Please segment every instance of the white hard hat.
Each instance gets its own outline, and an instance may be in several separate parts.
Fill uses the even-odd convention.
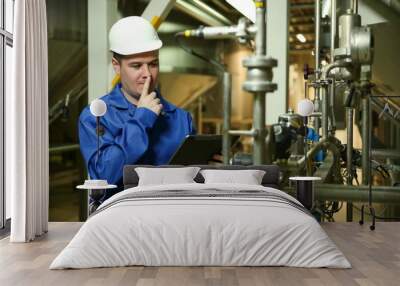
[[[110,50],[121,55],[128,55],[157,50],[163,45],[156,31],[149,21],[141,17],[135,16],[131,16],[129,17],[123,18],[116,22],[111,28],[109,34],[109,42]]]

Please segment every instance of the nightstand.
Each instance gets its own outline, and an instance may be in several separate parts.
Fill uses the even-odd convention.
[[[319,181],[322,179],[319,177],[300,176],[296,177],[290,177],[289,180],[297,182],[296,183],[296,196],[297,200],[303,204],[308,210],[312,209],[314,205],[314,183],[315,181]]]
[[[89,200],[89,207],[88,212],[89,215],[96,211],[96,209],[100,206],[101,202],[101,199],[105,196],[107,188],[108,189],[118,188],[116,187],[118,186],[108,184],[106,180],[85,180],[85,181],[84,185],[80,185],[75,188],[80,189],[84,189],[88,190]]]

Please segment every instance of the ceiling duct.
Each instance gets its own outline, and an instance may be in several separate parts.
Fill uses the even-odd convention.
[[[199,0],[190,0],[190,3],[192,3],[200,9],[214,17],[225,25],[231,25],[233,24],[230,20],[220,13],[203,2]]]
[[[213,16],[212,16],[207,12],[185,1],[181,0],[177,0],[175,4],[175,7],[182,12],[187,14],[196,19],[209,26],[224,26],[224,23]]]

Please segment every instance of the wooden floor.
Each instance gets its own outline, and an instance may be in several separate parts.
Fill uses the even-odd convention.
[[[80,285],[132,285],[143,286],[164,285],[168,286],[191,285],[225,285],[229,286],[240,285],[252,286],[271,285],[382,285],[400,285],[400,223],[392,222],[378,223],[375,232],[369,230],[368,225],[360,226],[355,223],[324,223],[323,227],[344,253],[352,264],[353,268],[348,270],[334,269],[312,269],[281,267],[132,267],[77,270],[48,270],[49,264],[79,229],[82,223],[50,223],[49,233],[43,237],[28,244],[10,244],[7,237],[0,241],[0,286],[35,285],[71,286]]]

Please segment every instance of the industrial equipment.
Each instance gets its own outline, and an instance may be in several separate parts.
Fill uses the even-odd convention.
[[[240,43],[247,43],[250,39],[255,38],[255,54],[251,57],[243,60],[243,65],[247,70],[247,78],[243,85],[243,89],[254,94],[253,108],[253,128],[250,130],[231,130],[230,118],[231,116],[231,82],[230,75],[220,66],[224,74],[224,98],[223,151],[224,163],[228,164],[230,160],[230,135],[237,135],[250,136],[254,138],[252,161],[255,164],[262,164],[267,162],[265,151],[266,147],[265,140],[266,136],[265,117],[265,97],[268,92],[272,92],[277,89],[277,85],[272,82],[272,68],[277,67],[277,60],[266,56],[266,0],[255,0],[256,14],[256,21],[255,25],[251,25],[250,21],[242,18],[236,26],[222,27],[213,27],[209,28],[201,27],[196,30],[189,30],[176,35],[189,37],[193,36],[200,37],[207,39],[216,39],[237,38]]]
[[[288,185],[289,176],[304,175],[321,177],[323,186],[343,186],[349,193],[344,192],[329,196],[326,191],[316,192],[316,210],[328,220],[333,220],[333,214],[341,209],[342,205],[339,201],[347,201],[347,221],[353,220],[353,206],[354,196],[359,196],[361,202],[369,199],[368,208],[375,219],[371,196],[372,192],[371,174],[376,172],[384,177],[392,176],[391,170],[396,170],[396,165],[383,164],[371,159],[371,104],[377,104],[372,98],[371,67],[373,63],[374,41],[370,26],[361,26],[361,17],[358,11],[358,1],[315,0],[315,69],[305,68],[306,91],[305,98],[309,98],[308,88],[314,89],[313,103],[315,108],[310,117],[311,128],[307,128],[301,116],[290,110],[278,117],[278,123],[265,127],[265,95],[278,87],[272,81],[272,69],[277,66],[277,60],[265,56],[266,31],[265,1],[255,1],[256,11],[256,23],[244,18],[235,25],[225,26],[203,27],[179,33],[179,36],[196,37],[207,39],[235,39],[244,44],[253,44],[254,55],[242,62],[247,71],[247,76],[242,88],[254,94],[253,126],[252,130],[231,130],[230,120],[231,114],[231,78],[222,65],[216,67],[223,72],[224,94],[224,123],[223,127],[224,145],[223,151],[224,163],[249,165],[273,162],[281,166],[282,173],[281,177],[283,186]],[[230,157],[230,138],[233,134],[253,137],[253,150],[252,154],[238,153]],[[346,145],[336,137],[335,97],[343,97],[343,108],[346,115]],[[353,122],[356,113],[361,115],[362,150],[355,150],[353,146]],[[390,106],[384,106],[381,116],[397,117],[400,112],[391,112]],[[361,184],[365,185],[359,187],[362,191],[358,194],[354,192],[353,184]],[[314,140],[303,140],[309,136],[309,132],[314,132]],[[362,169],[362,179],[359,181],[358,169]],[[365,197],[365,189],[368,184],[369,196]],[[378,195],[379,200],[385,200],[382,196]],[[329,197],[329,201],[319,199]],[[390,193],[391,189],[384,189]]]

